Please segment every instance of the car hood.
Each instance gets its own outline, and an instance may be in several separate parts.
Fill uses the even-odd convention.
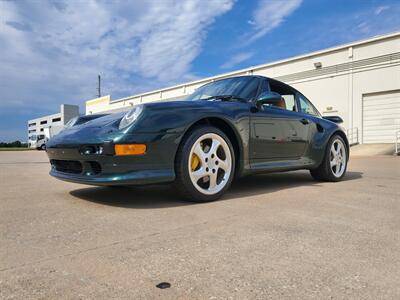
[[[82,142],[90,144],[97,144],[102,143],[106,140],[111,140],[122,134],[118,127],[120,121],[126,112],[122,112],[104,116],[90,121],[86,123],[68,128],[65,129],[55,136],[48,141],[47,146],[49,148],[55,148],[72,146],[77,145],[82,143]]]
[[[122,130],[119,129],[119,124],[126,112],[115,113],[98,118],[81,125],[71,127],[64,130],[49,141],[47,145],[49,148],[54,147],[60,148],[70,146],[79,145],[83,143],[88,144],[100,144],[106,141],[115,140],[119,140],[125,135],[139,133],[152,133],[164,131],[173,132],[183,132],[185,128],[191,124],[193,119],[200,118],[206,115],[210,116],[218,114],[228,114],[237,110],[242,111],[244,103],[235,101],[202,101],[176,100],[174,101],[160,101],[150,102],[143,104],[144,108],[143,112],[136,123]]]

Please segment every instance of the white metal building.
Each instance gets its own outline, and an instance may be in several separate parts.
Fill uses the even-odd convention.
[[[349,132],[349,139],[363,143],[393,143],[395,138],[395,132],[400,130],[400,32],[397,32],[327,49],[266,64],[252,67],[158,90],[153,91],[115,100],[111,100],[110,96],[93,99],[86,102],[86,114],[124,110],[128,110],[132,105],[140,103],[181,98],[191,93],[198,87],[208,82],[226,77],[250,74],[261,75],[278,79],[291,85],[299,90],[312,101],[323,115],[339,115],[345,120],[343,125]]]
[[[44,128],[54,126],[62,126],[66,124],[69,120],[79,115],[79,106],[75,105],[62,104],[60,108],[60,112],[55,114],[49,115],[34,119],[28,121],[28,140],[30,140],[32,136],[43,134]]]

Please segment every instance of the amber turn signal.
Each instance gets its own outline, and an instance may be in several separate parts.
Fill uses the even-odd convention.
[[[128,155],[141,155],[146,153],[146,150],[147,148],[145,144],[116,144],[115,147],[115,155],[119,156]]]

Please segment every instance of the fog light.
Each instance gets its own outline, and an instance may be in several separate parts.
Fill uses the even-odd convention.
[[[119,156],[128,155],[141,155],[146,153],[146,150],[147,148],[145,144],[116,144],[115,147],[115,155]]]
[[[103,148],[102,146],[92,145],[87,145],[80,148],[80,153],[83,155],[92,155],[96,154],[96,155],[104,153],[103,152]]]

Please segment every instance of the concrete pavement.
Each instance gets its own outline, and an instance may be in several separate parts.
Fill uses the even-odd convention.
[[[79,298],[168,299],[311,299],[342,298],[359,299],[400,299],[400,158],[392,156],[352,158],[345,181],[337,183],[317,183],[304,171],[248,177],[236,183],[221,201],[203,204],[184,203],[168,186],[129,188],[100,188],[62,182],[48,176],[49,165],[44,152],[0,152],[0,299],[75,299]],[[159,289],[155,286],[164,280],[172,285],[167,289]]]

